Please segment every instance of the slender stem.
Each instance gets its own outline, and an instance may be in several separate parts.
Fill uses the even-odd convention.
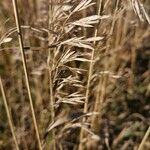
[[[90,87],[91,77],[93,73],[93,69],[94,61],[95,50],[92,51],[90,66],[89,67],[88,78],[86,90],[86,93],[84,107],[84,113],[87,113],[88,109],[88,102]],[[79,148],[79,150],[83,150],[83,143],[82,143],[84,136],[84,131],[81,127],[80,138],[80,142],[78,150]],[[97,15],[100,15],[102,3],[103,0],[97,0],[98,5],[99,4],[98,8],[98,12]],[[96,37],[98,32],[98,28],[95,29],[94,37]],[[85,121],[83,118],[83,122]],[[95,45],[95,42],[94,43]]]
[[[49,67],[49,79],[50,93],[50,98],[51,112],[51,122],[55,121],[54,120],[55,114],[54,107],[54,103],[53,92],[53,88],[52,75],[52,69],[50,68],[50,64],[48,67]],[[50,49],[49,52],[49,58],[51,54],[50,53]]]
[[[54,59],[52,56],[52,53],[50,47],[48,50],[48,57],[47,62],[49,74],[49,86],[50,102],[51,118],[51,122],[54,122],[55,116],[55,110],[54,105],[55,103],[53,91],[53,81],[52,74],[52,70]],[[49,18],[48,21],[49,29],[50,31],[52,27],[53,13],[53,0],[48,1],[50,2],[48,18]],[[52,149],[55,150],[56,150],[56,146],[55,135],[55,130],[53,130],[52,133],[52,140],[53,138]],[[49,32],[48,35],[49,41],[51,40],[50,37],[51,37]]]
[[[116,16],[119,6],[120,0],[116,0],[116,5],[113,17],[113,19],[110,31],[110,35],[114,34],[113,33],[116,21]]]
[[[0,86],[2,94],[3,100],[7,115],[8,119],[8,121],[10,128],[14,141],[16,148],[16,150],[19,150],[19,146],[17,140],[14,129],[14,126],[12,120],[11,114],[8,107],[6,96],[3,85],[1,77],[0,78]]]
[[[52,53],[50,47],[48,50],[48,57],[47,62],[49,70],[49,80],[50,94],[50,98],[51,112],[51,121],[54,121],[55,114],[54,111],[54,106],[53,91],[53,86],[52,75],[52,71],[53,61],[54,61],[52,57]],[[49,29],[51,29],[52,28],[51,21],[53,14],[52,15],[53,9],[53,5],[52,7],[53,1],[54,0],[50,0],[49,15]],[[50,34],[47,35],[50,37]]]
[[[145,143],[147,139],[150,134],[150,125],[146,132],[144,138],[142,140],[142,142],[141,142],[139,147],[138,150],[144,150],[144,148],[143,148]]]
[[[94,112],[100,112],[98,111],[101,107],[100,97],[101,93],[101,86],[99,85],[102,85],[103,81],[103,76],[101,76],[100,80],[99,78],[99,83],[97,88],[97,92],[95,93],[97,93],[95,102],[94,107]],[[97,117],[101,116],[100,115],[99,113],[99,116],[93,116],[92,119],[91,123],[91,127],[95,129],[96,127],[97,121]]]
[[[52,73],[52,67],[51,69],[52,64],[50,62],[52,61],[50,59],[52,58],[51,55],[51,51],[49,48],[48,61],[49,59],[48,63],[49,78],[49,87],[50,101],[50,106],[51,110],[50,108],[51,112],[51,122],[54,122],[55,115],[54,102],[55,104],[54,100],[53,93],[53,88]],[[56,148],[55,139],[55,132],[53,129],[52,133],[53,143],[53,150],[57,149]]]
[[[17,29],[19,42],[20,46],[21,56],[22,56],[23,66],[25,77],[27,89],[28,93],[29,99],[31,110],[33,121],[36,133],[36,135],[38,142],[39,149],[42,150],[42,148],[40,138],[38,129],[36,119],[34,110],[33,106],[33,102],[31,94],[31,91],[29,83],[29,79],[27,70],[27,66],[25,56],[24,48],[23,44],[23,40],[22,35],[21,28],[20,24],[18,11],[17,0],[12,0],[14,9],[14,13],[16,22]]]

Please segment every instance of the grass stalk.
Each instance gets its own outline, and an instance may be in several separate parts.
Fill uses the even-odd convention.
[[[49,87],[50,101],[50,106],[51,110],[50,108],[51,114],[51,122],[54,122],[55,114],[54,104],[53,89],[52,74],[51,64],[52,65],[50,62],[52,61],[49,59],[53,58],[51,56],[51,49],[49,49],[48,54],[48,66],[49,70],[48,68],[49,74]],[[56,148],[55,143],[55,132],[53,129],[52,133],[52,137],[54,142],[53,143],[53,150],[57,149]]]
[[[99,114],[102,106],[102,103],[100,99],[101,95],[102,95],[102,91],[101,87],[103,84],[103,76],[98,80],[100,80],[98,85],[97,90],[96,98],[94,108],[94,112],[99,112]],[[91,125],[95,130],[96,128],[97,123],[97,119],[100,115],[100,114],[97,116],[93,116],[92,119]]]
[[[116,17],[119,6],[120,0],[116,0],[116,4],[114,13],[113,18],[113,19],[110,31],[110,37],[113,33],[116,21]]]
[[[6,108],[6,112],[8,119],[8,121],[10,128],[13,138],[15,144],[16,150],[19,150],[19,146],[17,140],[14,129],[14,126],[12,120],[11,114],[9,110],[7,101],[6,96],[3,85],[1,77],[0,78],[0,86],[2,94],[4,104],[5,110]]]
[[[53,61],[54,61],[53,59],[51,50],[53,49],[49,48],[48,51],[48,57],[47,62],[49,74],[49,88],[50,100],[50,104],[51,118],[51,122],[54,122],[55,115],[55,111],[54,106],[55,103],[53,95],[53,86],[52,71]],[[50,2],[49,11],[48,16],[49,14],[48,21],[48,26],[50,27],[47,27],[51,30],[52,27],[51,22],[53,18],[53,0],[48,1]],[[53,144],[52,145],[53,150],[56,150],[56,146],[55,135],[55,130],[53,130],[52,133]],[[50,36],[51,38],[50,34],[50,32],[48,36],[49,40],[49,44],[50,43],[50,39],[51,41]]]
[[[88,102],[90,87],[90,83],[93,72],[94,58],[95,50],[92,51],[90,66],[89,64],[89,67],[88,78],[86,90],[85,100],[84,107],[84,113],[87,113],[88,109]],[[84,135],[84,131],[81,127],[80,138],[79,150],[82,150],[83,148],[83,143],[80,141],[83,141]],[[100,15],[102,3],[103,0],[97,0],[98,6],[98,11],[97,15]],[[98,32],[98,28],[96,26],[95,30],[94,37],[96,37]],[[85,121],[83,118],[83,122]],[[95,42],[94,43],[95,45]]]
[[[139,147],[138,150],[144,150],[144,148],[143,148],[145,143],[147,139],[150,134],[150,125],[146,132],[142,140],[142,142],[141,142]]]
[[[99,112],[100,113],[102,107],[102,103],[103,104],[106,91],[106,87],[108,76],[109,75],[103,74],[101,78],[99,80],[98,89],[98,93],[96,97],[96,101],[95,103],[94,110],[95,112]],[[115,18],[117,13],[118,7],[119,9],[119,4],[120,0],[117,0],[116,3],[115,11],[114,14],[113,18],[114,18],[112,22],[112,23],[109,36],[111,36],[113,34],[114,28],[116,22]],[[97,128],[96,122],[97,124],[97,117],[99,116],[93,116],[92,121],[92,126],[93,128]],[[109,68],[108,67],[108,63],[106,61],[105,65],[105,69]],[[110,42],[108,39],[108,43]],[[108,49],[107,50],[108,52]]]
[[[38,142],[39,149],[42,150],[42,147],[40,139],[39,132],[37,125],[35,114],[34,110],[32,97],[31,95],[31,91],[29,83],[29,78],[27,70],[27,64],[26,62],[24,49],[23,42],[22,34],[21,29],[19,18],[19,16],[17,2],[16,0],[12,0],[14,9],[14,12],[16,23],[18,35],[18,37],[20,48],[22,59],[23,63],[23,67],[25,76],[25,78],[27,89],[28,94],[29,98],[30,105],[32,116],[35,129],[36,133],[36,135]]]

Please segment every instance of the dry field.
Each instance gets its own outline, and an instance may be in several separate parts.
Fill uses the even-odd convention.
[[[0,0],[0,150],[103,150],[150,150],[150,0]]]

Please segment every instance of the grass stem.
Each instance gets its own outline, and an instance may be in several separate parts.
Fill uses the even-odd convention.
[[[88,78],[86,90],[85,100],[84,107],[84,113],[87,113],[88,109],[88,101],[89,97],[90,85],[91,78],[93,73],[93,69],[94,61],[95,50],[92,51],[91,59],[90,59],[91,61],[89,67]],[[83,148],[83,143],[80,141],[83,141],[84,135],[84,131],[81,127],[80,138],[79,150],[82,150]],[[98,6],[98,10],[97,15],[100,15],[101,8],[102,2],[104,0],[97,0]],[[97,27],[95,28],[94,37],[98,36],[97,35],[98,31]],[[83,118],[83,122],[85,121]],[[95,45],[95,42],[94,43]]]
[[[1,77],[0,78],[0,86],[2,94],[4,104],[4,108],[5,107],[8,119],[8,121],[10,128],[13,138],[15,144],[16,150],[19,150],[19,146],[17,140],[14,129],[14,126],[12,120],[11,114],[9,110],[7,101],[6,96],[3,85]]]
[[[41,142],[40,140],[39,131],[37,125],[35,114],[34,110],[32,97],[31,95],[31,91],[29,83],[29,78],[27,70],[27,67],[25,55],[23,43],[22,33],[21,31],[21,27],[19,19],[19,15],[18,11],[17,0],[12,0],[14,9],[14,13],[16,22],[17,29],[19,42],[21,54],[23,63],[23,67],[24,71],[26,84],[29,98],[30,105],[32,116],[35,129],[36,133],[36,135],[38,142],[39,149],[42,150]]]
[[[138,150],[144,150],[144,148],[143,148],[145,143],[147,139],[150,134],[150,125],[146,132],[143,139],[142,138],[142,142],[141,142],[139,147]]]

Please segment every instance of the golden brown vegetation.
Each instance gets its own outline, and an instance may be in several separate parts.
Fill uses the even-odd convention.
[[[20,149],[27,150],[34,150],[38,149],[42,150],[114,150],[150,150],[150,103],[149,99],[150,95],[150,45],[150,0],[50,0],[28,0],[24,1],[10,0],[0,0],[0,85],[1,89],[0,102],[0,150]]]

